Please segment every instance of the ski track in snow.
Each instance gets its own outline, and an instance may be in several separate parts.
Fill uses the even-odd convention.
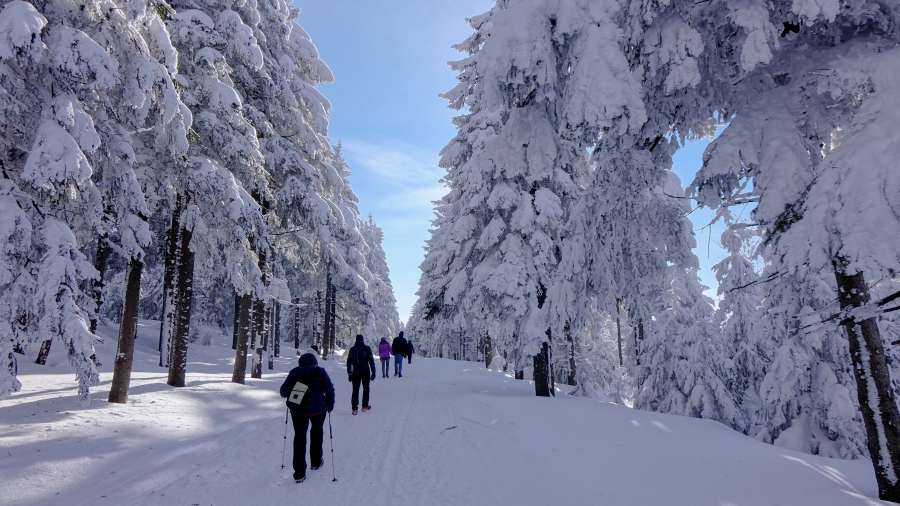
[[[284,471],[281,467],[285,406],[277,391],[287,371],[297,363],[292,348],[284,349],[288,356],[276,359],[276,369],[242,386],[230,383],[232,352],[229,338],[211,347],[191,346],[187,388],[168,388],[152,347],[158,326],[151,322],[141,322],[129,404],[116,406],[105,401],[112,375],[106,371],[88,409],[76,405],[76,387],[63,354],[55,348],[46,367],[19,360],[23,390],[0,404],[0,506],[113,505],[365,504],[372,505],[567,504],[725,506],[774,505],[878,505],[870,462],[831,460],[788,451],[755,441],[713,422],[644,412],[559,394],[556,399],[534,398],[532,384],[482,369],[482,364],[415,357],[402,378],[377,378],[371,385],[371,411],[351,416],[350,390],[343,361],[322,361],[335,383],[337,401],[332,417],[336,483],[332,483],[332,464],[326,426],[325,468],[307,472],[308,480],[298,486],[291,478],[291,432],[289,428]],[[115,347],[115,329],[102,328],[106,341],[97,351],[111,365]]]

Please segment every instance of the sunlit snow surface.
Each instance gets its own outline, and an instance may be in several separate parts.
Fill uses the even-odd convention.
[[[362,504],[371,505],[567,504],[624,506],[875,505],[876,486],[870,462],[833,460],[797,453],[754,441],[714,422],[631,410],[626,407],[563,395],[564,386],[554,399],[534,398],[532,385],[473,363],[416,357],[404,367],[404,378],[377,379],[372,385],[372,411],[351,417],[348,384],[342,365],[331,360],[325,364],[337,388],[337,406],[332,416],[337,483],[333,484],[326,432],[326,468],[309,472],[307,481],[297,486],[290,477],[290,429],[285,470],[280,469],[286,408],[276,392],[286,372],[295,364],[294,350],[288,346],[272,371],[244,386],[231,384],[231,338],[214,334],[212,347],[194,345],[189,352],[187,388],[175,389],[165,385],[166,371],[156,365],[157,324],[143,321],[137,342],[135,369],[128,405],[107,404],[116,329],[100,328],[106,340],[99,350],[104,372],[88,409],[77,405],[77,385],[60,348],[52,349],[48,366],[33,365],[33,356],[20,357],[21,392],[0,403],[0,503],[4,505],[139,505]]]

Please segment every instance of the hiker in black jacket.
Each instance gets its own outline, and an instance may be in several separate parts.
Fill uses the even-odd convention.
[[[324,425],[327,412],[332,412],[335,401],[335,390],[329,376],[325,370],[317,365],[317,360],[314,354],[306,353],[299,358],[299,366],[291,370],[280,389],[281,396],[289,399],[286,403],[290,411],[294,429],[293,458],[294,478],[298,484],[306,479],[306,456],[307,428],[309,428],[311,469],[317,470],[324,464],[323,455]],[[298,382],[309,388],[301,399],[291,399],[290,397]]]
[[[370,410],[369,399],[369,381],[374,381],[376,373],[376,369],[373,355],[370,347],[365,344],[364,339],[362,335],[357,335],[355,345],[346,353],[348,378],[352,383],[353,387],[351,400],[352,404],[352,414],[357,416],[359,404],[359,389],[361,382],[363,387],[362,410],[364,412]]]
[[[398,337],[394,338],[391,345],[395,360],[395,367],[394,376],[402,377],[402,362],[409,351],[409,346],[407,341],[404,337],[404,332],[400,331]]]
[[[414,354],[414,347],[411,341],[409,342],[408,343],[408,355],[407,353],[408,364],[411,364],[412,355]]]

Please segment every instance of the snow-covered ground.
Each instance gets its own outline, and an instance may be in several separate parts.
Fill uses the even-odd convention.
[[[229,336],[214,336],[212,346],[193,345],[189,351],[188,386],[179,390],[165,385],[166,371],[156,365],[157,325],[142,321],[137,342],[135,369],[128,405],[106,403],[111,372],[104,373],[89,408],[76,404],[76,386],[61,349],[53,348],[48,366],[33,365],[31,356],[19,361],[23,390],[0,403],[0,495],[1,505],[151,505],[350,504],[385,505],[558,504],[734,506],[763,505],[875,505],[877,492],[870,462],[831,460],[793,452],[754,441],[714,422],[638,411],[621,406],[560,394],[555,398],[534,398],[532,385],[470,363],[415,357],[402,378],[377,379],[372,385],[371,412],[350,416],[350,389],[341,362],[325,362],[337,388],[337,406],[332,415],[336,484],[333,480],[326,433],[326,468],[308,472],[308,481],[298,485],[290,477],[290,428],[285,470],[281,469],[286,407],[277,392],[285,373],[297,362],[291,347],[262,380],[249,379],[244,386],[230,383],[232,355]],[[98,350],[105,370],[110,371],[115,350],[115,328],[100,328],[107,341]]]

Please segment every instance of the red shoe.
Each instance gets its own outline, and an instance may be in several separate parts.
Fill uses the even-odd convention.
[[[366,406],[362,408],[362,411],[365,412],[372,409],[371,406]]]
[[[358,413],[358,412],[355,408],[352,412],[352,415],[357,415]]]

